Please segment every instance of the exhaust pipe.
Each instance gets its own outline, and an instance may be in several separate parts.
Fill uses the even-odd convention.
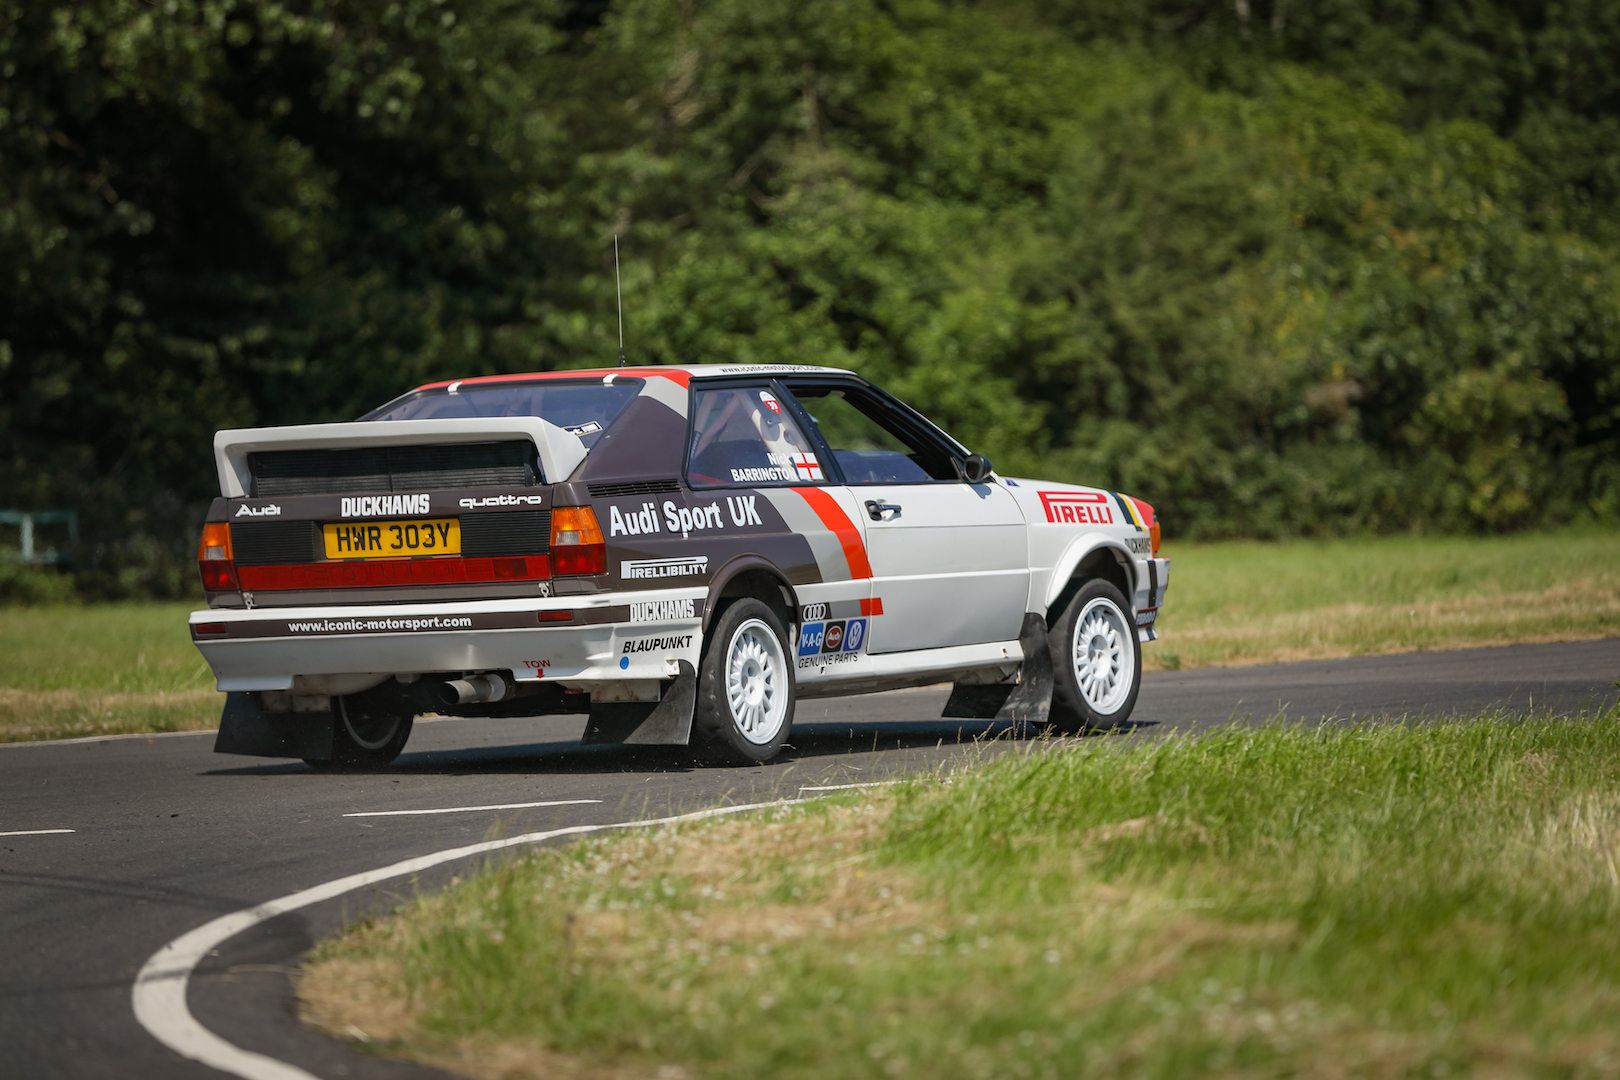
[[[502,701],[508,694],[508,685],[502,677],[493,672],[445,682],[436,689],[442,704],[449,705]]]

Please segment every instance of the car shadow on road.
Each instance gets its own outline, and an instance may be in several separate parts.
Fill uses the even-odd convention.
[[[383,771],[390,774],[487,775],[672,773],[751,771],[751,767],[706,764],[687,746],[582,745],[574,740],[408,750]],[[879,723],[824,722],[796,725],[785,751],[765,767],[774,769],[794,764],[826,763],[828,759],[914,751],[978,750],[995,754],[1013,748],[1074,742],[1007,722],[944,719]],[[203,775],[230,776],[293,774],[332,775],[300,761],[282,760],[205,770]],[[1082,741],[1121,736],[1157,726],[1155,722],[1125,723],[1111,733],[1088,733]]]

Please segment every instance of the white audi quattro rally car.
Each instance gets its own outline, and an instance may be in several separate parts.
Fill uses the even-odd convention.
[[[227,696],[216,752],[301,758],[319,767],[376,767],[395,759],[420,713],[491,717],[586,714],[585,743],[692,744],[712,759],[768,761],[787,742],[797,697],[853,694],[953,681],[945,717],[1005,719],[1072,732],[1116,725],[1131,713],[1169,572],[1152,506],[1111,491],[1002,477],[921,415],[849,371],[811,367],[718,365],[570,371],[476,378],[422,386],[354,422],[220,431],[214,441],[222,494],[209,509],[198,556],[209,607],[190,616],[190,632]]]

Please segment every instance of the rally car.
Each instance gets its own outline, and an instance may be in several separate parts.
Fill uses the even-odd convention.
[[[1115,491],[1004,477],[917,412],[850,371],[815,367],[709,365],[569,371],[473,378],[421,386],[353,422],[219,431],[214,446],[221,488],[203,528],[198,560],[209,607],[190,616],[190,632],[226,697],[216,752],[295,757],[322,768],[380,767],[398,756],[418,715],[497,716],[584,714],[586,743],[680,744],[717,759],[754,763],[777,756],[789,737],[796,699],[953,682],[944,716],[1006,720],[1072,732],[1116,725],[1131,713],[1168,578],[1153,507]]]

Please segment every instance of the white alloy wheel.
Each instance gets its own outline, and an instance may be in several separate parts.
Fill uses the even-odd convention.
[[[726,700],[737,731],[752,744],[761,745],[770,744],[780,731],[788,712],[788,698],[783,681],[791,677],[778,637],[766,623],[754,617],[744,622],[736,629],[727,646],[724,671]]]
[[[1123,612],[1107,597],[1097,596],[1089,601],[1075,620],[1071,654],[1074,674],[1085,703],[1099,716],[1111,716],[1123,706],[1133,687],[1135,670],[1135,635]]]

